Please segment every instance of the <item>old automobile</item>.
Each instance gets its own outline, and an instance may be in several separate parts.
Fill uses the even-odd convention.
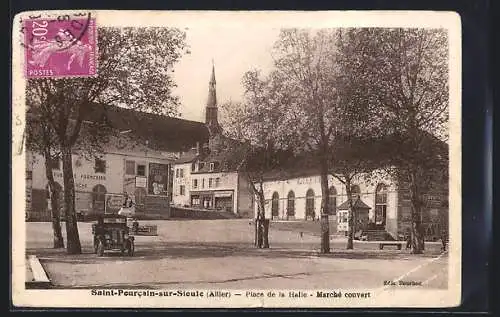
[[[127,225],[127,218],[124,216],[113,214],[105,214],[98,217],[97,223],[92,225],[93,241],[94,251],[99,256],[103,256],[104,252],[108,250],[119,251],[124,254],[131,256],[134,254],[134,237],[129,234],[129,228]]]

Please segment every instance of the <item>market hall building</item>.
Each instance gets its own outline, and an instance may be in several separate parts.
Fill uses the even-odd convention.
[[[168,218],[172,196],[172,163],[177,157],[179,152],[192,148],[197,143],[206,143],[208,139],[208,129],[203,123],[158,115],[138,112],[123,108],[99,105],[91,105],[87,121],[106,120],[112,127],[120,132],[113,136],[103,147],[105,152],[99,157],[89,159],[75,152],[73,156],[73,166],[76,195],[75,204],[77,213],[88,215],[117,211],[120,207],[125,193],[131,197],[135,203],[137,216],[147,214],[151,217]],[[27,149],[26,219],[34,221],[51,221],[48,185],[45,173],[44,157]],[[60,193],[59,198],[63,208],[64,202],[62,191],[63,180],[61,160],[51,162],[53,175]]]
[[[379,173],[377,178],[367,174],[361,174],[352,181],[351,188],[356,224],[356,231],[362,229],[378,236],[372,239],[401,239],[411,227],[411,214],[412,206],[408,187],[387,175],[382,177],[383,173]],[[292,168],[284,168],[277,172],[266,173],[264,185],[265,209],[266,218],[280,221],[299,220],[318,221],[321,214],[321,200],[322,196],[319,169],[311,166],[309,162],[314,161],[309,158],[302,163],[299,159]],[[437,240],[441,238],[442,231],[448,231],[448,178],[446,172],[441,175],[434,175],[431,189],[424,193],[421,219],[426,240]],[[348,216],[349,204],[345,185],[329,174],[328,179],[329,188],[330,208],[327,212],[330,216],[330,220],[335,222],[335,228],[338,233],[345,234],[349,231]],[[443,151],[447,151],[447,145],[437,140],[439,148]],[[253,214],[257,215],[257,205]]]

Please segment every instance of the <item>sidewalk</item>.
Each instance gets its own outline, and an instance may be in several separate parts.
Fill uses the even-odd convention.
[[[34,255],[30,255],[30,256],[26,258],[25,265],[26,269],[25,270],[26,277],[25,278],[25,286],[27,289],[46,288],[50,287],[51,283],[47,275],[38,258]]]

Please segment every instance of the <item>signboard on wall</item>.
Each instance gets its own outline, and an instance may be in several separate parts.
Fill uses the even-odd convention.
[[[165,195],[167,191],[168,187],[168,182],[169,166],[166,164],[154,163],[150,163],[149,166],[148,192],[148,194],[153,195]]]
[[[109,214],[113,213],[117,213],[123,205],[124,201],[124,199],[123,195],[113,194],[106,194],[106,196],[105,213]]]
[[[147,178],[145,177],[137,176],[135,179],[135,186],[138,187],[142,188],[146,188],[147,184]]]

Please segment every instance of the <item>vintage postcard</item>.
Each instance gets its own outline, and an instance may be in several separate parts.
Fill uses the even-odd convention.
[[[171,308],[267,308],[452,307],[461,303],[461,16],[453,12],[353,11],[280,12],[180,11],[109,11],[75,10],[18,13],[13,24],[12,97],[12,301],[16,307]]]

